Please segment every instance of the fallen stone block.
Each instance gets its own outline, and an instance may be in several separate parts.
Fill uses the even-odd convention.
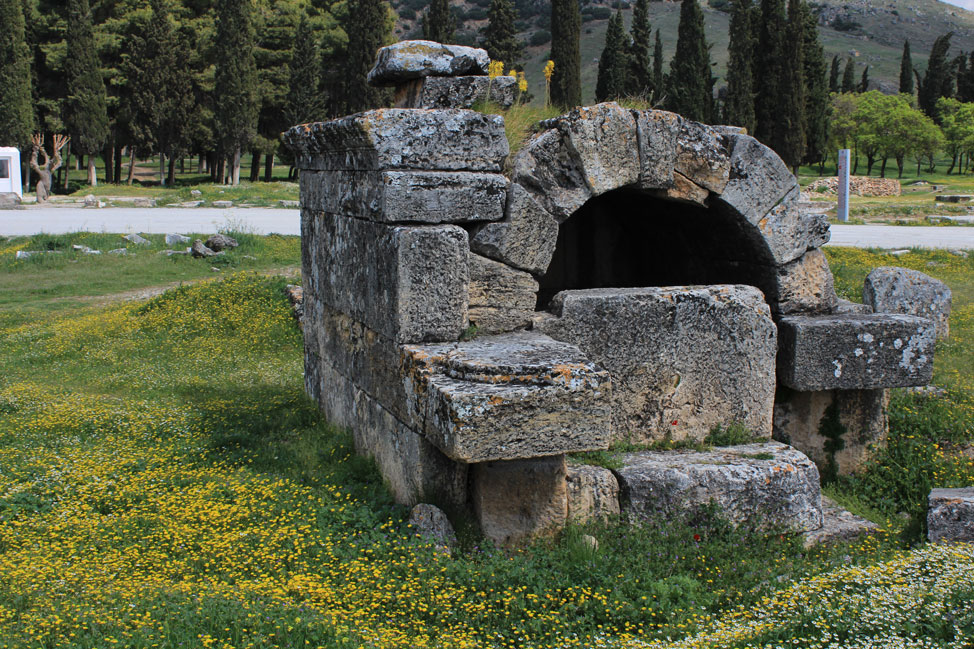
[[[635,184],[639,177],[640,162],[635,120],[630,111],[613,102],[608,102],[589,107],[579,107],[554,121],[558,130],[563,134],[566,145],[580,165],[581,172],[593,194],[598,195],[620,187]]]
[[[549,129],[529,140],[516,155],[513,162],[513,180],[525,188],[540,205],[560,223],[566,220],[593,196],[582,169],[561,132],[556,129]]]
[[[422,77],[437,76],[455,77],[465,75],[487,75],[490,60],[486,50],[458,45],[448,45],[426,40],[411,40],[396,43],[379,49],[375,66],[368,74],[367,79],[370,84],[377,86],[397,84]]]
[[[410,513],[408,524],[415,529],[416,533],[440,546],[450,547],[456,544],[456,535],[452,525],[443,511],[434,505],[421,503],[414,506]]]
[[[875,313],[895,313],[919,316],[935,321],[937,330],[937,337],[942,339],[949,336],[949,318],[951,310],[951,290],[945,283],[916,270],[888,266],[877,268],[871,271],[864,281],[863,292],[864,303],[869,305]]]
[[[786,528],[803,532],[819,529],[822,525],[822,507],[818,470],[808,458],[794,449],[776,442],[718,448],[706,452],[692,451],[639,452],[623,456],[623,467],[616,471],[621,487],[623,512],[635,518],[670,517],[702,510],[712,504],[718,505],[723,516],[735,524],[747,523],[767,529]]]
[[[204,243],[205,246],[213,250],[218,252],[235,248],[239,246],[238,242],[233,238],[223,234],[216,234],[210,236]]]
[[[928,512],[927,516],[928,538],[931,542],[963,542],[974,543],[974,487],[957,489],[934,489],[930,492],[928,500]]]
[[[510,76],[500,76],[492,80],[485,76],[439,77],[429,76],[402,84],[397,88],[394,103],[395,108],[470,108],[479,102],[489,101],[508,109],[514,102],[517,96],[517,80]]]
[[[926,385],[932,379],[935,326],[933,322],[919,317],[893,314],[836,314],[825,316],[784,316],[778,322],[779,349],[777,366],[779,382],[792,389],[807,392],[836,389],[869,389]]]
[[[220,254],[206,246],[200,239],[196,239],[191,246],[191,253],[193,257],[198,258],[214,257]],[[174,250],[172,254],[177,254]]]
[[[620,493],[618,481],[611,470],[596,466],[575,464],[567,466],[568,519],[577,522],[584,522],[594,518],[604,519],[620,514]]]
[[[556,246],[559,228],[557,223],[530,195],[525,189],[513,182],[509,189],[504,220],[479,226],[472,232],[470,243],[472,251],[536,275],[544,275],[551,261]]]
[[[573,346],[534,332],[520,332],[503,335],[479,337],[471,341],[449,344],[403,346],[405,383],[414,421],[422,422],[422,431],[431,442],[456,461],[468,463],[531,458],[607,448],[610,440],[608,375]]]
[[[189,237],[179,234],[174,234],[170,233],[165,235],[165,243],[170,246],[192,242]]]
[[[470,255],[468,314],[470,325],[477,327],[477,334],[490,334],[507,332],[526,327],[531,322],[537,298],[538,282],[528,273],[516,270],[504,264],[475,254]]]

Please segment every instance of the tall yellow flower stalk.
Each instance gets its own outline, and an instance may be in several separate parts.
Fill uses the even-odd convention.
[[[546,82],[545,95],[545,107],[550,106],[550,86],[554,68],[554,64],[553,60],[548,60],[544,68],[544,74]]]
[[[527,91],[528,85],[525,74],[522,70],[517,73],[517,82],[518,92],[517,103],[520,104],[522,100],[522,95]]]
[[[488,70],[488,85],[486,97],[486,103],[489,103],[492,80],[504,74],[504,64],[500,61],[493,61],[489,63]]]

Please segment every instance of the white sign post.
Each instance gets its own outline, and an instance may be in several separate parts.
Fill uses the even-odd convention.
[[[850,149],[843,149],[838,151],[838,185],[837,192],[838,196],[837,215],[839,221],[847,223],[849,216],[850,162]]]

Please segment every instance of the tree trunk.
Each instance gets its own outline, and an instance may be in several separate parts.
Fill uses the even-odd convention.
[[[120,184],[121,180],[122,156],[122,151],[123,147],[116,142],[113,155],[114,161],[114,170],[113,175],[115,184]]]
[[[67,187],[68,189],[71,164],[71,154],[70,141],[66,148],[67,153],[65,157],[67,162],[63,165],[64,173],[64,179],[63,186],[66,191]]]
[[[168,161],[168,165],[167,182],[170,186],[174,186],[175,164],[175,158],[170,157]]]
[[[273,172],[274,154],[270,153],[265,156],[265,160],[264,179],[265,182],[272,182],[273,176]]]
[[[197,174],[201,174],[205,173],[205,165],[204,161],[205,161],[203,154],[199,154],[197,162]]]
[[[898,168],[898,179],[902,179],[903,174],[904,162],[904,158],[901,156],[896,157],[896,161]]]
[[[252,154],[250,169],[250,182],[255,182],[259,179],[260,167],[260,163],[261,153],[254,151]]]
[[[180,173],[185,175],[186,171],[185,156],[180,157]]]
[[[875,161],[875,157],[870,154],[867,158],[867,177],[871,175],[871,171],[874,165]]]
[[[882,159],[881,168],[881,178],[885,178],[886,169],[887,165],[888,157],[884,156]]]
[[[130,153],[128,170],[127,177],[127,184],[131,186],[133,184],[134,176],[134,170],[136,159],[136,151],[135,147],[131,147]]]
[[[166,159],[164,154],[161,151],[159,154],[159,178],[161,186],[166,186],[165,171],[166,173],[165,164]]]
[[[957,163],[957,153],[953,154],[951,163],[949,168],[946,173],[950,175]]]
[[[240,178],[241,156],[241,151],[239,147],[235,149],[232,160],[232,173],[231,182],[232,186],[238,186]]]
[[[226,159],[221,155],[216,162],[215,168],[216,166],[215,181],[219,184],[225,184],[225,175]]]
[[[93,187],[97,187],[97,181],[96,166],[95,162],[96,156],[89,154],[87,157],[87,181],[89,186]]]
[[[114,137],[112,136],[106,144],[103,150],[103,158],[105,165],[105,184],[111,184],[115,182],[113,175],[115,166],[114,161],[114,154],[115,150],[114,143]]]
[[[854,157],[853,169],[852,170],[851,175],[857,175],[859,163],[859,156],[857,152]]]

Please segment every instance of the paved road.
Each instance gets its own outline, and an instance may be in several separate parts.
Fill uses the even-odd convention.
[[[45,208],[32,207],[24,210],[0,210],[0,235],[25,235],[43,232],[54,234],[82,230],[127,233],[131,232],[148,233],[209,233],[229,227],[261,234],[274,233],[300,235],[300,211],[293,209],[249,208],[112,208],[92,209],[59,207]],[[830,245],[888,248],[892,249],[913,247],[974,249],[974,227],[954,226],[933,227],[917,226],[901,227],[877,225],[833,225]]]

